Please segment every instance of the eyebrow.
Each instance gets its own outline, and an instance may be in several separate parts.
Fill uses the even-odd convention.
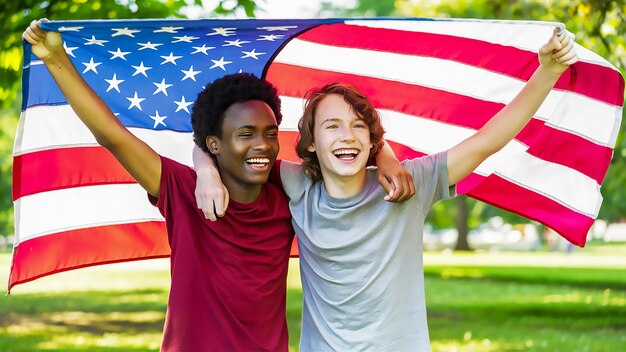
[[[254,130],[258,129],[258,126],[254,125],[245,125],[238,128],[236,129],[239,130],[246,129],[250,129]],[[277,129],[279,128],[278,125],[270,125],[265,129]]]

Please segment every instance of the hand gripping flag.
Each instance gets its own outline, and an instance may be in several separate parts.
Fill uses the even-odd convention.
[[[281,127],[282,159],[297,160],[293,147],[304,96],[311,88],[338,81],[354,84],[370,97],[381,113],[388,140],[401,160],[446,150],[471,135],[518,93],[538,66],[537,50],[550,36],[557,23],[465,20],[391,19],[314,19],[310,20],[199,20],[55,21],[42,24],[45,30],[62,32],[66,52],[87,81],[130,131],[153,147],[160,154],[191,165],[192,134],[189,114],[195,98],[205,84],[227,73],[250,72],[267,79],[279,88],[284,117]],[[24,45],[23,107],[14,149],[13,187],[16,233],[9,287],[55,272],[102,263],[169,256],[163,217],[148,203],[146,194],[79,121],[40,60],[30,54],[30,45]],[[577,45],[580,62],[567,69],[530,123],[502,150],[485,161],[476,171],[458,184],[457,191],[545,224],[581,247],[602,203],[600,188],[611,158],[622,114],[624,82],[617,69],[595,54]]]

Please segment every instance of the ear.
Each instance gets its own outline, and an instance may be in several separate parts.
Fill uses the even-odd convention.
[[[205,140],[208,149],[211,154],[215,155],[219,155],[220,151],[220,140],[215,136],[210,135],[206,137],[206,142]]]
[[[311,145],[307,147],[307,151],[312,152],[310,153],[315,153],[315,148],[314,144],[311,144]]]

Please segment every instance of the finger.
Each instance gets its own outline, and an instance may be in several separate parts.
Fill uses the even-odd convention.
[[[397,200],[400,202],[403,202],[410,198],[411,196],[411,190],[410,183],[408,177],[406,175],[402,177],[403,190],[403,194],[401,198],[402,199]]]
[[[223,216],[225,215],[225,211],[228,209],[229,201],[229,194],[227,189],[225,187],[224,189],[224,213],[221,215],[219,216]]]
[[[224,201],[224,197],[223,193],[218,194],[220,195],[216,195],[214,203],[215,214],[219,217],[223,217],[225,210]]]
[[[561,61],[561,58],[566,55],[574,51],[573,48],[573,42],[569,41],[571,42],[566,43],[561,50],[558,51],[553,54],[553,56],[557,61]]]
[[[39,42],[39,39],[34,38],[32,35],[31,31],[28,31],[28,30],[24,32],[22,36],[24,40],[25,40],[32,45],[34,45]]]
[[[215,214],[214,206],[213,202],[207,201],[206,204],[203,204],[203,212],[206,219],[211,221],[212,222],[216,221],[217,219],[216,215]]]
[[[562,64],[567,65],[572,65],[579,61],[578,55],[574,53],[573,58],[570,59],[564,62],[562,62]]]
[[[35,35],[39,36],[43,36],[45,35],[45,31],[40,27],[40,21],[38,20],[34,21],[32,21],[29,28],[30,28]]]
[[[394,202],[399,202],[403,200],[406,193],[407,188],[405,187],[404,178],[401,176],[395,176],[392,180],[392,184],[394,187],[394,196],[392,200]]]
[[[389,182],[386,177],[379,175],[378,177],[378,181],[379,183],[388,194],[384,197],[385,200],[389,200],[393,195],[393,186]]]

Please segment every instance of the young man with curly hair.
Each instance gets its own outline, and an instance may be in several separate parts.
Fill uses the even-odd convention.
[[[376,184],[376,170],[366,169],[367,161],[379,149],[382,139],[382,128],[379,115],[369,100],[353,86],[335,83],[313,91],[307,98],[304,113],[299,123],[300,136],[296,149],[303,163],[280,162],[279,173],[271,173],[270,182],[282,186],[290,200],[294,228],[298,237],[301,275],[304,295],[300,351],[430,351],[430,346],[425,305],[422,254],[422,238],[425,216],[436,201],[454,196],[454,185],[469,174],[488,157],[504,147],[530,120],[566,68],[577,60],[571,39],[567,34],[557,37],[556,32],[539,51],[539,67],[517,96],[472,136],[446,151],[425,157],[404,161],[403,165],[413,177],[416,196],[400,204],[393,204],[382,201],[384,194]]]
[[[102,146],[108,149],[144,189],[165,218],[171,252],[171,286],[161,351],[288,351],[288,334],[285,316],[288,261],[294,232],[286,196],[281,188],[267,181],[279,151],[278,126],[281,121],[280,102],[275,88],[267,82],[249,74],[237,74],[225,76],[209,84],[198,96],[192,111],[194,141],[206,158],[210,156],[217,166],[216,174],[221,180],[216,194],[227,191],[231,201],[226,212],[211,208],[221,218],[206,216],[195,206],[194,191],[197,174],[192,168],[161,156],[125,128],[76,70],[63,48],[61,34],[42,30],[39,21],[33,21],[22,37],[32,45],[32,51],[47,67],[72,108]],[[390,167],[390,178],[396,179],[403,176],[392,173],[402,169],[398,163],[397,168]],[[399,190],[390,194],[391,200],[403,200]]]

